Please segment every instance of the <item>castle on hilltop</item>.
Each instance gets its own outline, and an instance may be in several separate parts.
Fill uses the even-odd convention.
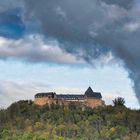
[[[102,100],[102,96],[100,92],[94,92],[91,88],[90,86],[86,91],[85,94],[80,94],[82,95],[76,94],[56,94],[55,92],[39,93],[36,94],[35,97],[34,103],[37,105],[43,106],[43,105],[47,104],[49,105],[54,103],[55,104],[61,104],[59,105],[63,104],[67,105],[68,104],[71,102],[79,103],[93,108],[96,107],[100,106],[104,106],[105,104],[106,103]]]

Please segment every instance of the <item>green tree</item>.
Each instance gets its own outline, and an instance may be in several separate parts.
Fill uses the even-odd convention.
[[[125,102],[124,98],[120,97],[119,97],[113,100],[114,107],[115,106],[124,106]]]

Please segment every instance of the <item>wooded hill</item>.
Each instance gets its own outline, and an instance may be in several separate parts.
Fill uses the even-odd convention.
[[[41,106],[34,105],[32,101],[21,101],[14,103],[6,109],[0,109],[0,140],[140,140],[140,110],[133,110],[129,109],[124,106],[124,102],[119,102],[117,98],[116,101],[114,99],[114,106],[99,107],[95,109],[89,108],[85,106],[81,106],[80,104],[75,104],[73,103],[68,105],[68,106],[53,104],[50,106],[46,105],[41,107]]]

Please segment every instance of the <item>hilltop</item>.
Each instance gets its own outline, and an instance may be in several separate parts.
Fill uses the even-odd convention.
[[[76,104],[73,103],[66,106],[65,105],[53,104],[50,106],[47,105],[43,106],[39,106],[35,105],[32,101],[19,101],[14,103],[6,109],[0,109],[0,140],[133,140],[140,140],[140,110],[132,110],[127,108],[123,105],[109,106],[94,108],[93,109],[89,107]]]

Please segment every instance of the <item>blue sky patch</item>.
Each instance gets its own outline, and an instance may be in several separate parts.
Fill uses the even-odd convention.
[[[11,38],[20,38],[22,35],[23,37],[23,35],[25,31],[25,26],[21,18],[21,11],[17,9],[13,9],[2,13],[0,13],[0,36]]]

